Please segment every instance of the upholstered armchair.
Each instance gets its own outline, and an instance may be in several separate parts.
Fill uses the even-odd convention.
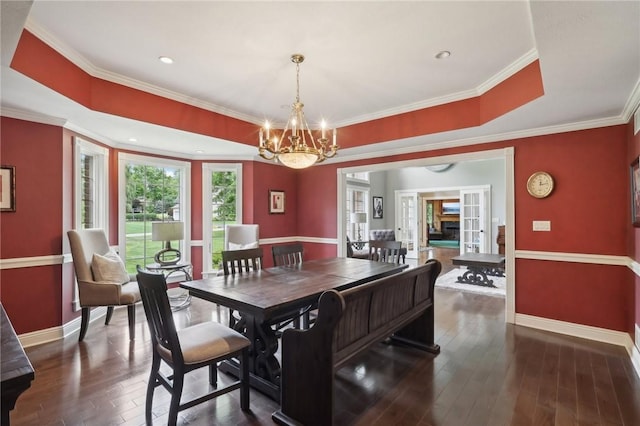
[[[374,230],[370,230],[370,240],[396,241],[395,233],[393,229],[378,229]],[[400,250],[400,256],[402,259],[402,263],[405,263],[406,260],[407,248],[403,246]]]
[[[90,311],[92,307],[107,306],[105,325],[109,324],[115,306],[127,306],[128,314],[130,339],[133,340],[135,336],[135,304],[141,300],[139,289],[134,276],[127,273],[123,263],[116,253],[110,250],[106,234],[103,229],[93,228],[95,229],[73,230],[67,231],[78,285],[79,301],[82,311],[81,327],[79,341],[83,340],[87,331],[90,319]]]
[[[235,224],[231,225],[226,225],[225,229],[224,250],[241,250],[245,249],[258,248],[259,244],[259,225],[255,224]]]

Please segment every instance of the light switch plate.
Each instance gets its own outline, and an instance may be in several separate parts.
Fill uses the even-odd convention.
[[[550,231],[551,229],[551,222],[549,221],[544,221],[534,220],[533,223],[533,231]]]

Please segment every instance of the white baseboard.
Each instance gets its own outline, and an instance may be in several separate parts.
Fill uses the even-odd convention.
[[[515,319],[515,324],[533,328],[590,340],[622,346],[626,349],[636,373],[640,378],[640,353],[634,343],[629,333],[572,323],[522,314],[516,314]]]
[[[29,347],[38,345],[61,339],[70,335],[78,331],[81,325],[81,317],[78,317],[61,326],[54,327],[29,333],[25,333],[18,336],[20,342],[23,347]],[[100,319],[106,315],[107,309],[106,307],[96,307],[91,310],[91,315],[90,324]]]

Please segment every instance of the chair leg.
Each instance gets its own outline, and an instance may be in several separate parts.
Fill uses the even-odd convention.
[[[209,379],[210,385],[214,387],[215,388],[217,388],[217,363],[213,362],[215,363],[210,364],[209,367]]]
[[[83,341],[87,331],[89,322],[90,320],[90,308],[88,307],[84,307],[82,308],[81,329],[80,327],[79,341]]]
[[[154,391],[157,384],[157,377],[161,362],[159,357],[154,354],[153,358],[151,371],[148,383],[147,390],[145,408],[145,418],[148,425],[152,425],[152,406]]]
[[[129,328],[130,340],[134,340],[135,338],[135,318],[136,308],[135,304],[131,304],[133,305],[128,305],[127,310],[128,308],[128,316]]]
[[[240,366],[240,379],[241,383],[240,387],[241,399],[241,409],[248,412],[250,403],[249,380],[249,348],[244,348],[241,353]]]
[[[105,319],[105,325],[108,325],[110,322],[113,314],[114,308],[113,306],[109,306],[107,309],[107,313]]]
[[[184,373],[182,372],[179,373],[174,370],[174,374],[172,386],[172,394],[170,403],[170,407],[168,419],[168,425],[176,425],[179,408],[184,381]]]

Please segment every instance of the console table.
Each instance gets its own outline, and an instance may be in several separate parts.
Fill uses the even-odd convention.
[[[457,282],[490,287],[495,287],[493,281],[486,276],[504,277],[505,256],[500,254],[478,253],[464,253],[464,254],[454,257],[451,260],[454,265],[466,266],[467,270],[463,275],[458,277]]]
[[[10,425],[10,412],[15,406],[17,400],[20,395],[31,386],[31,382],[35,377],[33,368],[7,316],[3,306],[0,306],[1,362],[1,398],[2,412],[0,425]]]

